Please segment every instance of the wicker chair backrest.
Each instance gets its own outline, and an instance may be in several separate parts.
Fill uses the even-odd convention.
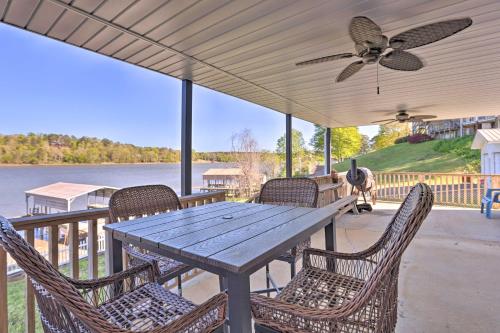
[[[413,187],[393,217],[380,240],[382,243],[382,248],[384,252],[391,248],[394,244],[402,241],[401,237],[414,236],[423,221],[432,208],[433,200],[433,195],[431,189],[425,184],[418,184]]]
[[[285,205],[300,207],[307,207],[314,208],[317,206],[318,192],[319,192],[317,183],[313,180],[308,178],[277,178],[268,181],[262,187],[259,198],[259,202],[264,204]]]
[[[45,325],[56,326],[64,331],[73,332],[84,332],[87,330],[79,323],[83,323],[88,327],[110,328],[110,332],[118,332],[114,327],[109,324],[94,307],[87,302],[85,300],[76,288],[69,282],[67,278],[63,275],[21,236],[14,229],[10,222],[5,218],[0,216],[0,244],[12,257],[34,283],[37,299],[43,295],[43,302],[39,302],[42,319]]]
[[[357,308],[362,307],[369,298],[370,294],[375,291],[380,289],[381,283],[391,280],[389,276],[398,274],[401,257],[419,229],[421,225],[431,210],[434,199],[433,193],[427,184],[419,183],[412,188],[390,223],[379,241],[366,252],[378,247],[379,251],[374,254],[376,265],[372,273],[362,289],[350,305]]]
[[[170,187],[163,185],[147,185],[124,188],[114,193],[110,199],[109,205],[110,219],[111,223],[127,220],[131,217],[140,217],[182,209],[180,201],[176,193]]]

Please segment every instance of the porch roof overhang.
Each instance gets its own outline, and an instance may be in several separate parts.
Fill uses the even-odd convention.
[[[498,114],[500,100],[500,27],[500,3],[496,0],[390,1],[301,1],[247,0],[243,1],[215,0],[202,1],[192,0],[175,1],[161,0],[26,0],[20,1],[0,0],[0,21],[136,65],[181,79],[188,79],[197,84],[315,123],[331,127],[366,125],[373,121],[388,118],[385,114],[373,111],[383,109],[392,110],[402,103],[412,108],[426,105],[425,114],[436,114],[440,119]],[[449,38],[411,51],[425,60],[426,67],[417,72],[398,72],[379,67],[381,94],[376,93],[376,66],[367,66],[359,73],[343,83],[334,83],[335,76],[353,60],[343,60],[296,68],[296,62],[332,54],[353,51],[353,43],[349,38],[348,27],[351,17],[359,15],[368,16],[380,25],[386,35],[391,36],[413,27],[441,20],[470,16],[474,22],[471,27]]]

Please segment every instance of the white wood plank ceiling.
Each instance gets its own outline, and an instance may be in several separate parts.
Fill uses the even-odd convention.
[[[368,124],[388,117],[379,109],[395,109],[400,103],[412,108],[426,105],[425,114],[434,114],[443,119],[469,116],[500,114],[500,2],[496,0],[421,0],[396,1],[389,0],[174,0],[0,0],[0,18],[2,22],[181,79],[191,79],[195,83],[315,123],[332,127]],[[417,72],[397,72],[379,66],[380,96],[376,92],[376,65],[367,66],[354,76],[342,83],[333,82],[338,73],[353,60],[346,59],[298,68],[296,62],[337,53],[354,52],[354,45],[347,30],[352,16],[368,16],[383,28],[384,35],[391,36],[417,26],[437,21],[470,16],[474,22],[471,27],[449,38],[410,51],[423,59],[425,67]]]

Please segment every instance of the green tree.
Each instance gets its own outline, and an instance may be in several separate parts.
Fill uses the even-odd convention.
[[[293,171],[294,175],[304,175],[309,173],[309,166],[311,158],[310,154],[305,145],[305,141],[302,133],[298,130],[292,128],[292,163]],[[286,153],[286,139],[284,135],[278,139],[277,144],[276,152],[279,156],[283,164],[284,164]],[[284,172],[283,168],[282,175]]]
[[[298,130],[294,129],[292,129],[292,156],[294,157],[298,156],[303,155],[306,150],[305,145],[305,141],[303,137],[303,133]],[[278,139],[277,144],[277,150],[276,148],[277,153],[283,156],[285,155],[286,151],[286,138],[284,134],[283,136]]]
[[[373,147],[376,149],[381,149],[395,144],[395,139],[406,136],[410,134],[410,130],[407,123],[397,123],[393,125],[380,125],[378,134],[373,138]]]
[[[361,151],[363,138],[357,127],[346,127],[344,128],[333,128],[331,131],[331,149],[332,156],[339,161],[341,161],[349,157],[354,156]],[[318,155],[322,155],[324,151],[324,140],[325,128],[315,124],[315,131],[310,143],[314,151]]]
[[[371,149],[371,147],[370,138],[366,135],[362,135],[362,139],[360,151],[359,153],[363,155],[368,153]]]

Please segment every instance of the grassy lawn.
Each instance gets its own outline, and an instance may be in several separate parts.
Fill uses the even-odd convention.
[[[456,146],[459,146],[464,151],[469,150],[471,138],[461,138],[461,139],[442,141],[441,140],[431,141],[415,144],[404,143],[395,145],[357,157],[358,166],[366,167],[374,171],[397,172],[432,172],[436,173],[457,172],[462,172],[472,162],[479,163],[479,153],[477,150],[477,161],[475,161],[476,157],[475,152],[473,152],[474,157],[468,156],[464,157],[461,153],[457,153]],[[350,161],[346,160],[333,166],[338,171],[347,171],[350,166]],[[443,147],[442,142],[454,144],[452,148]]]
[[[26,279],[19,279],[21,280],[10,282],[8,284],[8,309],[9,331],[11,333],[21,333],[25,332],[25,324],[24,320],[25,316],[25,291]],[[80,279],[86,279],[88,276],[88,261],[84,259],[80,261]],[[99,255],[99,266],[98,276],[105,276],[105,266],[104,255]],[[43,333],[38,314],[36,316],[36,332]],[[69,266],[61,267],[61,272],[67,275],[69,272]]]

